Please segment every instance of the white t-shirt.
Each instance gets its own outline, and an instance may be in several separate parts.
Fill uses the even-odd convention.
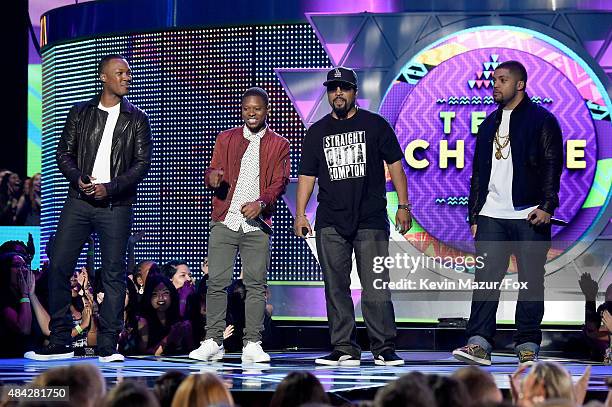
[[[113,134],[120,112],[120,103],[119,103],[112,107],[108,108],[99,103],[98,108],[108,113],[108,116],[105,125],[102,138],[99,146],[91,175],[96,178],[94,183],[107,183],[111,181],[111,151]]]
[[[503,156],[508,158],[498,160],[495,156],[497,149],[494,141],[493,143],[491,172],[486,201],[479,214],[485,216],[504,219],[526,219],[528,214],[537,206],[516,211],[514,208],[512,197],[513,165],[512,161],[511,142],[501,151]],[[500,144],[504,144],[503,140],[509,134],[510,118],[512,110],[503,110],[501,123],[499,127]]]

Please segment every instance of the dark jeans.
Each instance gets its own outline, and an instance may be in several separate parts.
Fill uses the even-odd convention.
[[[550,225],[534,226],[529,224],[523,219],[501,219],[484,216],[479,216],[477,221],[476,254],[484,259],[484,267],[476,269],[475,282],[501,282],[505,277],[511,254],[516,256],[519,282],[527,282],[527,288],[519,291],[515,317],[517,330],[514,339],[517,346],[528,343],[537,345],[536,349],[541,344],[542,335],[540,327],[544,312],[544,280],[546,256],[550,247],[551,233]],[[500,289],[474,290],[470,317],[467,329],[467,337],[480,337],[485,339],[492,348],[496,325],[496,315],[500,294]]]
[[[70,313],[71,294],[70,285],[70,278],[75,270],[77,260],[85,242],[92,232],[96,232],[99,238],[102,260],[101,277],[102,287],[105,294],[99,313],[99,327],[97,337],[98,351],[100,355],[108,355],[116,352],[117,340],[123,324],[123,312],[126,289],[125,255],[132,222],[132,206],[95,206],[88,202],[78,199],[69,197],[66,201],[60,216],[52,248],[49,277],[49,307],[51,336],[50,340],[52,344],[66,345],[71,343],[72,317]]]
[[[364,319],[371,345],[371,350],[375,357],[385,350],[395,350],[396,329],[394,311],[389,289],[374,289],[374,282],[377,278],[389,283],[389,273],[387,268],[381,273],[373,273],[374,256],[388,256],[389,234],[383,230],[359,229],[353,239],[348,240],[343,237],[332,227],[326,227],[317,231],[316,238],[318,257],[324,275],[327,314],[332,345],[335,349],[359,358],[361,350],[356,341],[356,329],[354,308],[350,288],[350,275],[352,267],[352,253],[355,252],[358,273],[362,287],[361,304]]]

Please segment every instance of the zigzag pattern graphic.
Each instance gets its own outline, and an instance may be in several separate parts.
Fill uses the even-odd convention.
[[[531,99],[533,103],[540,104],[549,104],[553,103],[553,99],[548,97],[543,98],[539,96],[532,96]]]
[[[451,197],[443,198],[436,198],[435,201],[436,204],[446,204],[452,206],[460,205],[465,207],[468,203],[468,199],[470,199],[466,196],[462,196],[458,197],[449,196]]]
[[[591,115],[594,120],[600,120],[611,121],[611,117],[609,112],[606,106],[599,105],[590,100],[585,100],[586,104],[590,111]]]
[[[479,96],[474,96],[470,98],[469,96],[449,96],[448,101],[444,98],[440,98],[436,99],[436,104],[443,104],[447,103],[450,105],[470,105],[493,104],[494,100],[492,96],[487,96],[483,98]],[[532,96],[531,99],[533,103],[540,104],[552,104],[555,99],[547,97],[543,98],[539,96]],[[594,108],[593,112],[597,111],[597,108]]]

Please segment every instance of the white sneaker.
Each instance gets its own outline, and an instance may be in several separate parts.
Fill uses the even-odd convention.
[[[114,354],[107,356],[100,356],[99,358],[99,362],[102,363],[120,362],[124,362],[125,358],[123,354],[118,353],[114,353]]]
[[[194,350],[189,354],[189,358],[198,360],[203,361],[217,361],[222,359],[224,355],[224,349],[223,345],[219,346],[212,338],[202,341],[200,347]]]
[[[257,363],[270,362],[270,355],[263,351],[260,341],[254,342],[249,341],[246,346],[243,347],[242,352],[242,362],[248,362]]]

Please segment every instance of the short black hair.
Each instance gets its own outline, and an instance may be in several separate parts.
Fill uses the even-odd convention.
[[[263,100],[265,105],[268,106],[269,104],[269,97],[266,91],[263,89],[259,87],[252,87],[247,90],[246,90],[242,96],[241,101],[244,102],[245,98],[249,97],[250,96],[255,96],[259,97]]]
[[[181,265],[185,265],[185,266],[189,267],[187,262],[185,260],[179,259],[173,259],[168,262],[161,267],[161,274],[162,274],[169,279],[172,279],[177,270],[177,267]]]
[[[518,76],[519,80],[524,82],[526,87],[527,79],[527,72],[523,64],[519,62],[514,60],[506,61],[498,65],[496,69],[506,69],[510,71],[513,75]]]
[[[126,60],[127,59],[123,56],[119,54],[110,54],[105,56],[100,60],[100,61],[98,65],[98,75],[102,74],[106,66],[111,60],[118,59]]]

